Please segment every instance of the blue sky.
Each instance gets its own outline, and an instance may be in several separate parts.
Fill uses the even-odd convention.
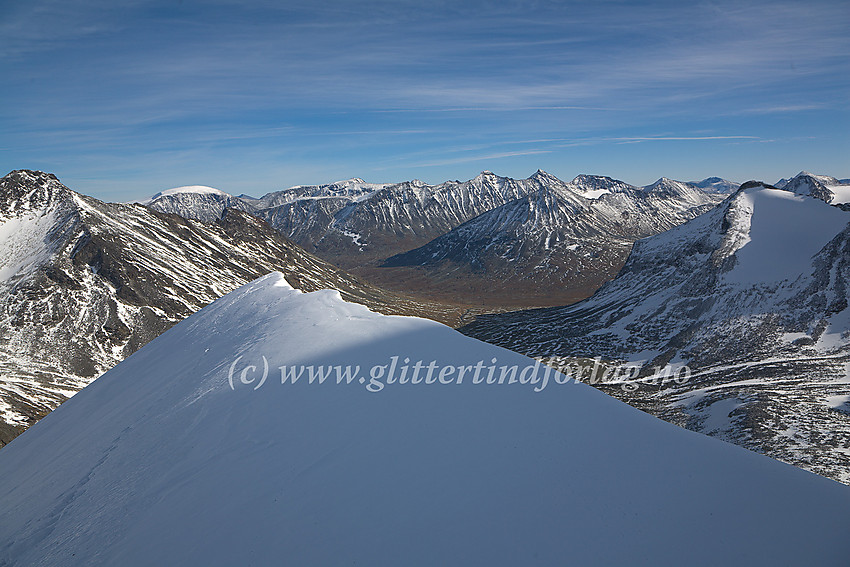
[[[579,2],[235,1],[0,1],[0,169],[34,168],[54,172],[71,188],[108,200],[130,200],[178,185],[207,184],[232,193],[260,194],[298,184],[319,183],[357,176],[373,181],[469,179],[485,168],[511,177],[526,177],[540,168],[568,180],[580,173],[603,174],[644,185],[662,176],[688,180],[717,175],[739,181],[754,178],[772,181],[803,169],[850,178],[850,5],[846,2],[636,2],[600,1]]]

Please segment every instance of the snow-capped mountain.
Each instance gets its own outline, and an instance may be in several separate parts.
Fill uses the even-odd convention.
[[[71,191],[51,175],[32,171],[15,171],[0,179],[0,401],[0,447],[96,377],[178,321],[235,288],[270,271],[282,270],[293,284],[307,290],[329,287],[341,290],[346,297],[390,313],[427,313],[434,318],[450,321],[451,308],[411,301],[408,297],[379,290],[309,254],[254,217],[229,208],[214,224],[204,224],[136,205],[107,204]]]
[[[298,186],[268,194],[260,198],[254,198],[246,195],[234,196],[214,188],[203,186],[193,186],[179,187],[158,193],[149,199],[139,202],[161,212],[174,213],[189,219],[211,222],[219,218],[226,208],[234,208],[255,213],[268,209],[278,209],[285,205],[298,205],[308,207],[322,201],[337,202],[346,204],[367,198],[376,191],[388,186],[390,184],[369,184],[358,177],[329,184],[310,186]],[[273,217],[277,211],[270,211],[260,216]]]
[[[570,185],[572,190],[589,199],[594,199],[610,193],[635,191],[636,187],[621,181],[605,176],[581,174],[573,179]],[[560,181],[553,177],[555,180]]]
[[[419,248],[388,258],[384,266],[412,266],[428,268],[432,278],[439,281],[441,273],[453,279],[465,277],[471,290],[475,290],[475,279],[485,278],[491,294],[501,289],[506,297],[503,301],[510,306],[510,296],[525,302],[536,301],[538,305],[571,303],[588,296],[602,284],[615,276],[627,258],[633,241],[674,227],[704,212],[722,200],[723,196],[706,192],[691,185],[663,178],[648,187],[636,187],[605,177],[582,175],[568,184],[539,171],[536,179],[546,179],[536,191],[478,216]]]
[[[229,206],[249,211],[266,220],[283,234],[307,249],[347,267],[356,266],[379,256],[383,258],[426,242],[470,218],[529,192],[534,183],[495,176],[492,172],[484,172],[474,179],[463,183],[457,181],[431,186],[417,180],[395,184],[371,184],[357,178],[324,185],[300,186],[268,194],[260,198],[234,197],[222,192],[205,192],[174,190],[154,196],[147,204],[158,211],[177,213],[186,218],[209,221]]]
[[[284,234],[310,251],[345,268],[355,267],[380,260],[426,243],[475,216],[527,194],[540,187],[540,182],[534,176],[525,180],[514,180],[486,171],[467,182],[452,181],[433,186],[417,181],[382,186],[366,194],[353,197],[333,194],[319,202],[315,200],[296,200],[256,211],[259,215]]]
[[[633,240],[658,233],[678,225],[701,214],[722,201],[724,196],[711,191],[707,192],[691,184],[662,177],[651,185],[615,191],[600,196],[593,203],[594,210],[608,218],[619,227],[619,233]]]
[[[424,246],[388,259],[384,266],[416,266],[430,268],[434,280],[444,273],[455,280],[464,274],[472,290],[475,279],[485,278],[491,294],[501,289],[505,296],[505,304],[510,304],[510,296],[526,301],[532,296],[542,303],[550,301],[570,303],[587,296],[602,282],[616,274],[630,249],[631,241],[616,235],[618,218],[613,220],[596,213],[592,202],[570,191],[563,184],[544,187],[528,195],[474,218]]]
[[[702,189],[714,191],[718,193],[728,194],[735,193],[741,184],[718,177],[710,177],[700,181],[693,181],[689,183]]]
[[[611,362],[640,362],[653,368],[688,366],[694,374],[685,384],[646,385],[634,393],[612,385],[605,390],[672,422],[731,441],[844,482],[850,482],[850,314],[847,291],[850,280],[850,214],[818,200],[750,181],[715,209],[667,232],[638,241],[620,274],[588,300],[568,307],[485,316],[462,330],[478,338],[537,357],[564,363],[575,357],[597,357]]]
[[[804,171],[788,181],[780,188],[805,196],[810,196],[845,209],[850,207],[850,184],[846,184],[833,177],[813,174]]]
[[[140,203],[160,212],[176,214],[186,218],[209,223],[219,219],[227,208],[249,211],[254,209],[244,198],[236,197],[217,189],[204,186],[187,186],[171,189],[158,193],[149,199]]]
[[[388,183],[378,184],[368,183],[360,178],[353,178],[346,180],[338,181],[330,184],[297,186],[287,189],[267,194],[259,199],[243,198],[245,202],[249,204],[256,210],[266,209],[276,207],[301,200],[316,200],[340,198],[356,202],[368,198],[377,191],[393,185]]]
[[[206,195],[214,195],[227,197],[232,196],[227,193],[216,188],[200,185],[193,185],[191,186],[183,186],[170,189],[160,192],[153,196],[149,201],[143,202],[140,204],[149,204],[158,199],[170,196],[187,194]]]
[[[301,294],[288,286],[282,274],[271,274],[220,299],[144,347],[0,451],[0,563],[7,565],[338,565],[342,564],[537,565],[729,565],[744,561],[767,565],[845,565],[849,553],[850,491],[837,483],[657,420],[581,384],[553,384],[536,393],[532,383],[477,383],[471,368],[482,363],[483,379],[490,364],[534,368],[530,359],[468,338],[430,320],[380,316],[329,291]],[[281,381],[281,370],[352,367],[353,381]],[[389,380],[394,359],[434,362],[434,376],[401,384]],[[458,369],[468,366],[470,375],[459,381]]]

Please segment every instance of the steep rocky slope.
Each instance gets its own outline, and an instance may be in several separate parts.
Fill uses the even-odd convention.
[[[557,305],[571,303],[589,296],[603,283],[613,278],[623,265],[635,240],[672,228],[708,210],[722,199],[722,195],[708,193],[691,185],[663,178],[649,187],[639,188],[608,178],[596,176],[579,176],[569,184],[539,171],[535,177],[541,181],[541,187],[532,193],[478,216],[419,248],[390,258],[382,265],[387,267],[408,266],[425,270],[434,281],[461,280],[472,290],[484,279],[491,295],[501,291],[505,304]]]

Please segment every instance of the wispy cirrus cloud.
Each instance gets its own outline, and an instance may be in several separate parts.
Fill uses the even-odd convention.
[[[551,153],[554,150],[538,149],[532,149],[530,150],[522,150],[483,154],[465,156],[425,162],[417,162],[405,164],[411,167],[430,167],[487,161],[512,157],[536,155]],[[389,169],[386,167],[377,169]]]
[[[464,164],[495,160],[528,165],[536,157],[545,168],[572,167],[575,160],[619,159],[639,170],[669,158],[667,147],[656,155],[612,151],[611,144],[661,141],[712,144],[725,163],[786,162],[788,158],[723,154],[722,143],[781,139],[786,130],[817,137],[796,150],[817,163],[829,155],[835,162],[848,144],[838,131],[848,126],[849,16],[844,1],[679,2],[494,2],[330,1],[165,3],[157,0],[113,3],[96,0],[34,0],[8,6],[0,23],[0,72],[10,79],[0,94],[0,144],[12,149],[0,157],[10,168],[28,164],[109,163],[158,160],[184,146],[185,172],[214,170],[231,159],[255,171],[277,162],[274,171],[328,172],[334,176],[361,175],[374,163],[402,179],[407,167],[429,168],[436,177],[461,176]],[[510,141],[524,138],[553,140],[521,151],[511,148]],[[478,154],[465,156],[447,149],[458,146],[481,147]],[[607,154],[562,152],[601,145]],[[164,171],[179,171],[179,159],[160,162]],[[748,132],[750,136],[729,136],[727,132]],[[293,184],[317,179],[289,179]]]
[[[633,137],[613,137],[605,138],[604,141],[626,141],[631,142],[654,141],[696,141],[719,140],[758,140],[759,136],[735,135],[727,135],[723,136],[655,136]]]

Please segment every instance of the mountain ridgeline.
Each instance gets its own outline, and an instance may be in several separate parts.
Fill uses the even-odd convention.
[[[301,186],[269,194],[261,198],[233,197],[223,192],[180,192],[156,196],[146,204],[153,209],[208,221],[233,205],[268,221],[271,226],[307,250],[382,287],[414,293],[437,300],[448,300],[491,307],[561,305],[586,297],[620,270],[635,239],[658,233],[689,220],[718,204],[735,183],[707,180],[705,187],[663,178],[648,187],[636,187],[607,177],[582,175],[567,183],[541,170],[526,179],[510,179],[486,171],[466,182],[452,181],[432,186],[416,181],[393,184],[369,184],[358,178],[326,185]]]

